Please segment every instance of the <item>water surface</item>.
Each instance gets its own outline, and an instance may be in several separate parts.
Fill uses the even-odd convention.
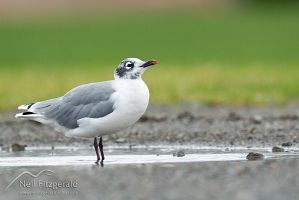
[[[246,160],[246,155],[252,151],[263,153],[266,159],[297,158],[299,158],[299,150],[296,148],[292,148],[286,149],[286,152],[278,153],[272,153],[270,148],[259,148],[237,147],[226,148],[222,147],[204,147],[189,145],[154,145],[152,146],[109,146],[105,148],[105,152],[106,156],[105,161],[105,165],[114,165],[131,164],[135,165],[140,164],[151,164],[174,163],[202,162],[225,161],[241,161]],[[92,147],[88,148],[84,147],[68,147],[64,146],[54,147],[45,146],[41,147],[35,147],[27,148],[25,151],[15,152],[0,150],[0,168],[13,167],[64,166],[94,165],[96,156]],[[180,157],[173,155],[180,150],[186,154]]]

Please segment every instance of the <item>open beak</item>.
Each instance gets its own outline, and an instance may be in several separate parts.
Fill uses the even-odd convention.
[[[151,60],[146,62],[140,67],[146,68],[150,66],[154,65],[158,63],[156,60]]]

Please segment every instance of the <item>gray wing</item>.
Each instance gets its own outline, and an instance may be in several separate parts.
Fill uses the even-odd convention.
[[[103,117],[113,112],[113,108],[114,102],[110,101],[110,97],[115,91],[112,87],[112,83],[109,81],[106,82],[94,83],[79,86],[75,88],[67,93],[62,97],[42,102],[40,102],[33,106],[34,111],[41,114],[50,119],[54,119],[58,124],[67,128],[72,129],[79,127],[77,123],[78,120],[86,117],[91,118],[98,118]]]

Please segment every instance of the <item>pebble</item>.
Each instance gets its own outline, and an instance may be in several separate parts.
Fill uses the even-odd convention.
[[[263,119],[263,117],[259,115],[255,115],[257,116],[252,116],[254,117],[250,118],[250,121],[256,124],[261,124]]]
[[[292,142],[285,142],[281,144],[281,146],[286,147],[288,147],[293,145]]]
[[[242,119],[242,117],[238,114],[235,112],[230,112],[227,117],[228,120],[237,121]]]
[[[195,118],[193,114],[189,112],[186,111],[186,112],[179,113],[177,116],[177,119],[181,120],[184,119],[194,120]]]
[[[119,138],[114,141],[117,143],[125,143],[126,141],[126,139],[124,138]]]
[[[23,151],[26,149],[24,148],[28,146],[26,145],[19,144],[14,142],[14,143],[11,144],[12,151],[16,152],[17,151]]]
[[[173,156],[177,157],[181,157],[185,156],[185,154],[184,150],[179,150],[175,153],[173,153]]]
[[[167,116],[161,115],[151,116],[147,115],[143,115],[139,120],[139,122],[160,122],[165,121],[167,120]]]
[[[260,153],[252,152],[250,152],[246,157],[246,159],[250,161],[259,160],[263,160],[264,159],[264,155]]]
[[[272,152],[284,152],[284,148],[278,147],[279,146],[275,146],[272,148]]]

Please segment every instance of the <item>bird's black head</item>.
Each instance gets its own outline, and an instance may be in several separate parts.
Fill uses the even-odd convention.
[[[145,70],[150,66],[157,64],[157,60],[143,61],[137,58],[127,58],[121,62],[115,71],[115,79],[140,79]]]

